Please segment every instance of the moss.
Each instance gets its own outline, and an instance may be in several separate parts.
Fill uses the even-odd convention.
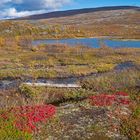
[[[109,64],[104,63],[97,65],[97,67],[96,68],[99,73],[106,72],[113,70],[113,68],[116,66],[113,64]]]
[[[44,89],[45,88],[40,87],[30,86],[25,84],[21,84],[23,85],[20,85],[19,89],[20,93],[21,93],[27,97],[29,98],[33,98],[34,99],[38,97],[36,96],[39,96],[42,92]]]

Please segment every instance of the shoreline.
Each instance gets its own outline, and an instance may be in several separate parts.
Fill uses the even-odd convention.
[[[116,40],[129,41],[140,41],[140,39],[132,39],[134,38],[130,39],[132,38],[125,38],[121,37],[117,36],[119,37],[114,36],[116,37],[110,36],[96,36],[90,37],[86,36],[88,37],[84,36],[86,37],[76,37],[62,38],[45,38],[37,39],[33,39],[33,41],[42,40],[62,40],[75,39],[89,39],[87,38],[92,39],[105,39]]]

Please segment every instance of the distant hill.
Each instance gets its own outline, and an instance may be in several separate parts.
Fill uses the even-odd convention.
[[[117,6],[113,7],[106,7],[94,8],[82,9],[63,11],[59,11],[48,13],[19,18],[17,19],[8,20],[3,22],[0,22],[0,34],[3,35],[7,36],[7,34],[11,36],[16,35],[30,35],[34,38],[49,38],[53,39],[57,38],[67,38],[88,37],[93,37],[110,36],[115,38],[134,39],[140,39],[140,7],[130,6]]]
[[[107,7],[93,8],[79,9],[73,10],[61,11],[57,11],[48,13],[33,15],[25,17],[19,18],[17,19],[20,20],[36,20],[45,19],[54,18],[65,17],[77,15],[82,14],[97,12],[103,11],[107,11],[122,10],[130,10],[128,9],[136,10],[140,11],[140,7],[130,6],[113,6],[111,7]]]

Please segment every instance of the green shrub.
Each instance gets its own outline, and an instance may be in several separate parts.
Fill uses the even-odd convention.
[[[24,84],[23,84],[19,87],[20,93],[21,93],[25,95],[25,96],[29,98],[33,98],[37,96],[39,91],[37,90],[35,89],[37,88]]]

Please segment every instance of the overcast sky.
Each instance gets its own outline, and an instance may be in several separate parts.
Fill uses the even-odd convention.
[[[13,18],[17,17],[26,16],[34,14],[38,14],[52,11],[61,10],[74,9],[83,8],[94,7],[109,6],[126,5],[140,6],[140,0],[0,0],[0,19],[7,18]]]

